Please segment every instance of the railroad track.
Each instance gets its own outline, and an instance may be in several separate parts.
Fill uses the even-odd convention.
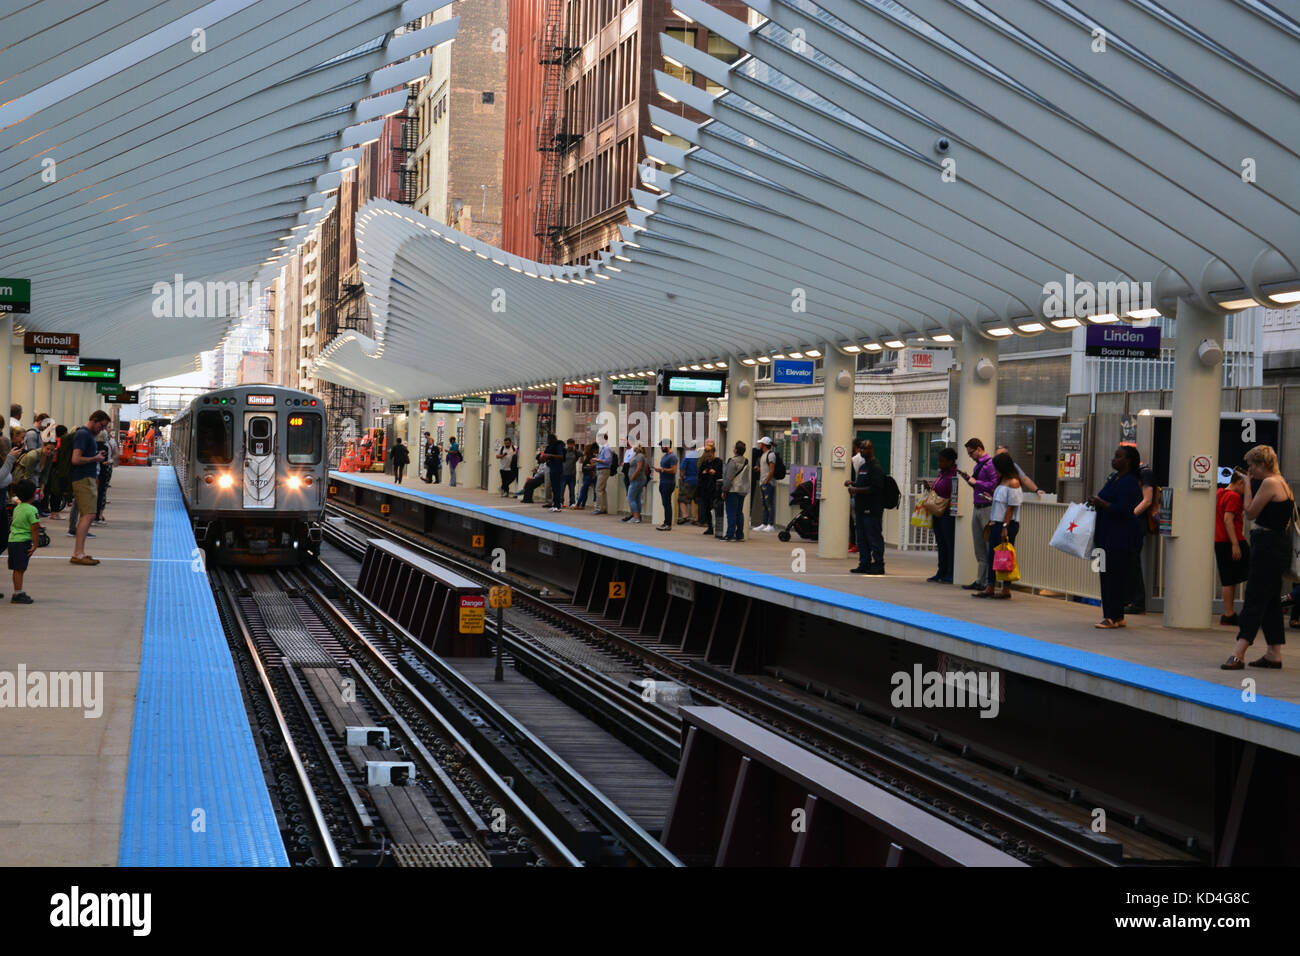
[[[482,562],[332,501],[328,508],[367,535],[388,538],[485,585],[507,584],[514,588],[514,607],[530,615],[530,626],[508,629],[504,645],[517,659],[550,658],[550,667],[564,667],[563,656],[528,632],[533,622],[582,637],[587,645],[627,662],[637,684],[652,681],[689,688],[698,703],[717,704],[735,710],[900,797],[944,818],[1018,858],[1035,865],[1123,866],[1123,840],[1141,844],[1161,859],[1179,863],[1196,862],[1192,856],[1112,821],[1109,838],[1092,833],[1070,801],[1036,790],[976,763],[955,770],[950,753],[915,742],[900,743],[901,734],[871,733],[737,675],[721,672],[693,656],[655,647],[611,629],[585,611],[553,601],[539,588],[491,571]],[[364,550],[364,537],[348,533],[332,522],[326,537],[337,546],[357,555]],[[625,685],[622,694],[636,694]]]
[[[303,571],[245,573],[220,570],[213,579],[220,606],[242,640],[276,718],[279,746],[288,757],[310,812],[317,861],[336,865],[396,861],[404,865],[581,865],[586,862],[634,862],[646,865],[681,865],[572,769],[549,759],[474,687],[460,686],[427,654],[344,582]],[[448,713],[451,699],[460,710]]]

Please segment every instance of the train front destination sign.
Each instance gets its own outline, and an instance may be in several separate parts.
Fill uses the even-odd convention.
[[[90,358],[85,358],[76,364],[59,365],[58,381],[77,382],[116,383],[120,381],[121,361],[117,360]]]
[[[79,354],[79,333],[65,333],[31,332],[24,333],[24,350],[25,354],[50,355],[68,355],[75,356]]]

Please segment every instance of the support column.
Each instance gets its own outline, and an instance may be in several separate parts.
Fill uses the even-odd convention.
[[[756,428],[755,367],[742,364],[739,360],[732,359],[729,363],[727,420],[727,434],[725,447],[719,447],[718,452],[724,461],[732,457],[736,440],[745,441],[747,455],[752,451]]]
[[[488,443],[484,453],[491,455],[489,466],[489,489],[498,489],[500,467],[503,463],[508,465],[508,458],[504,462],[496,460],[496,453],[504,439],[506,435],[507,423],[507,406],[493,405],[489,407],[489,428]]]
[[[1205,454],[1216,464],[1221,405],[1222,369],[1219,361],[1207,367],[1197,354],[1202,341],[1209,339],[1223,347],[1224,317],[1181,299],[1177,305],[1173,403],[1170,450],[1169,481],[1173,496],[1173,535],[1165,543],[1163,624],[1168,627],[1206,628],[1212,625],[1213,552],[1203,544],[1213,538],[1215,510],[1215,486],[1212,477],[1208,489],[1190,489],[1192,458]]]
[[[575,415],[573,398],[564,398],[562,394],[563,384],[556,388],[555,401],[554,429],[557,436],[562,442],[567,442],[570,437],[574,437],[574,429]]]
[[[959,456],[959,470],[970,472],[971,463],[962,446],[972,437],[980,439],[990,454],[995,446],[998,347],[996,341],[985,338],[969,327],[964,331],[958,353],[961,369],[959,385],[959,419],[955,443]],[[959,515],[954,526],[954,583],[965,584],[975,581],[979,562],[972,536],[973,500],[969,487],[963,481],[959,486]],[[981,360],[987,360],[987,378],[982,378],[979,371]]]
[[[479,407],[466,405],[463,417],[465,438],[462,449],[463,463],[458,484],[462,484],[469,488],[478,489],[482,486],[480,471],[481,467],[481,444]]]
[[[41,372],[34,377],[34,413],[44,413],[52,415],[52,390],[53,368],[50,364],[48,356],[38,356],[41,360]]]
[[[648,464],[652,466],[657,465],[663,453],[659,443],[662,438],[669,438],[672,442],[673,450],[680,456],[681,435],[679,425],[680,398],[675,397],[657,396],[655,404],[655,414],[651,430],[652,445]],[[665,516],[664,506],[659,491],[659,474],[651,469],[647,479],[646,494],[650,499],[649,515],[653,518],[655,526],[663,524]]]
[[[521,404],[518,433],[519,447],[520,488],[525,479],[531,476],[536,466],[536,460],[538,437],[537,432],[539,405],[531,403]],[[521,393],[520,402],[525,397]]]
[[[821,497],[817,555],[826,558],[845,558],[848,554],[851,499],[842,485],[851,475],[850,461],[853,435],[856,356],[841,353],[833,342],[823,345],[824,387],[823,436],[821,446],[821,486],[818,490]]]
[[[50,412],[57,424],[68,426],[66,406],[66,383],[59,382],[56,377],[52,383]]]
[[[36,412],[35,408],[34,377],[30,374],[28,357],[23,351],[22,339],[10,340],[11,373],[10,402],[22,405],[22,424],[26,426],[31,424],[32,418]]]
[[[12,391],[11,357],[12,351],[13,323],[12,315],[4,312],[0,317],[0,407],[0,417],[7,429],[8,413],[8,407],[11,401]]]

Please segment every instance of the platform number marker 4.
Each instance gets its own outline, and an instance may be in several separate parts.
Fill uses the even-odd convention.
[[[380,504],[380,513],[386,515],[391,513],[391,505],[387,503]]]
[[[477,549],[485,547],[485,535],[477,534],[472,536],[472,547]]]
[[[328,488],[328,495],[333,496],[337,495],[337,490],[338,490],[336,485],[329,485]]]
[[[621,600],[626,599],[626,582],[622,581],[609,581],[609,600]]]

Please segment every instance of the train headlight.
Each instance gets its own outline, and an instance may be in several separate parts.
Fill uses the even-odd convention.
[[[295,475],[288,478],[287,484],[289,489],[296,490],[300,488],[302,481],[298,476]]]
[[[232,487],[234,483],[233,477],[228,473],[224,473],[219,476],[217,482],[219,487],[223,489],[228,489]]]

